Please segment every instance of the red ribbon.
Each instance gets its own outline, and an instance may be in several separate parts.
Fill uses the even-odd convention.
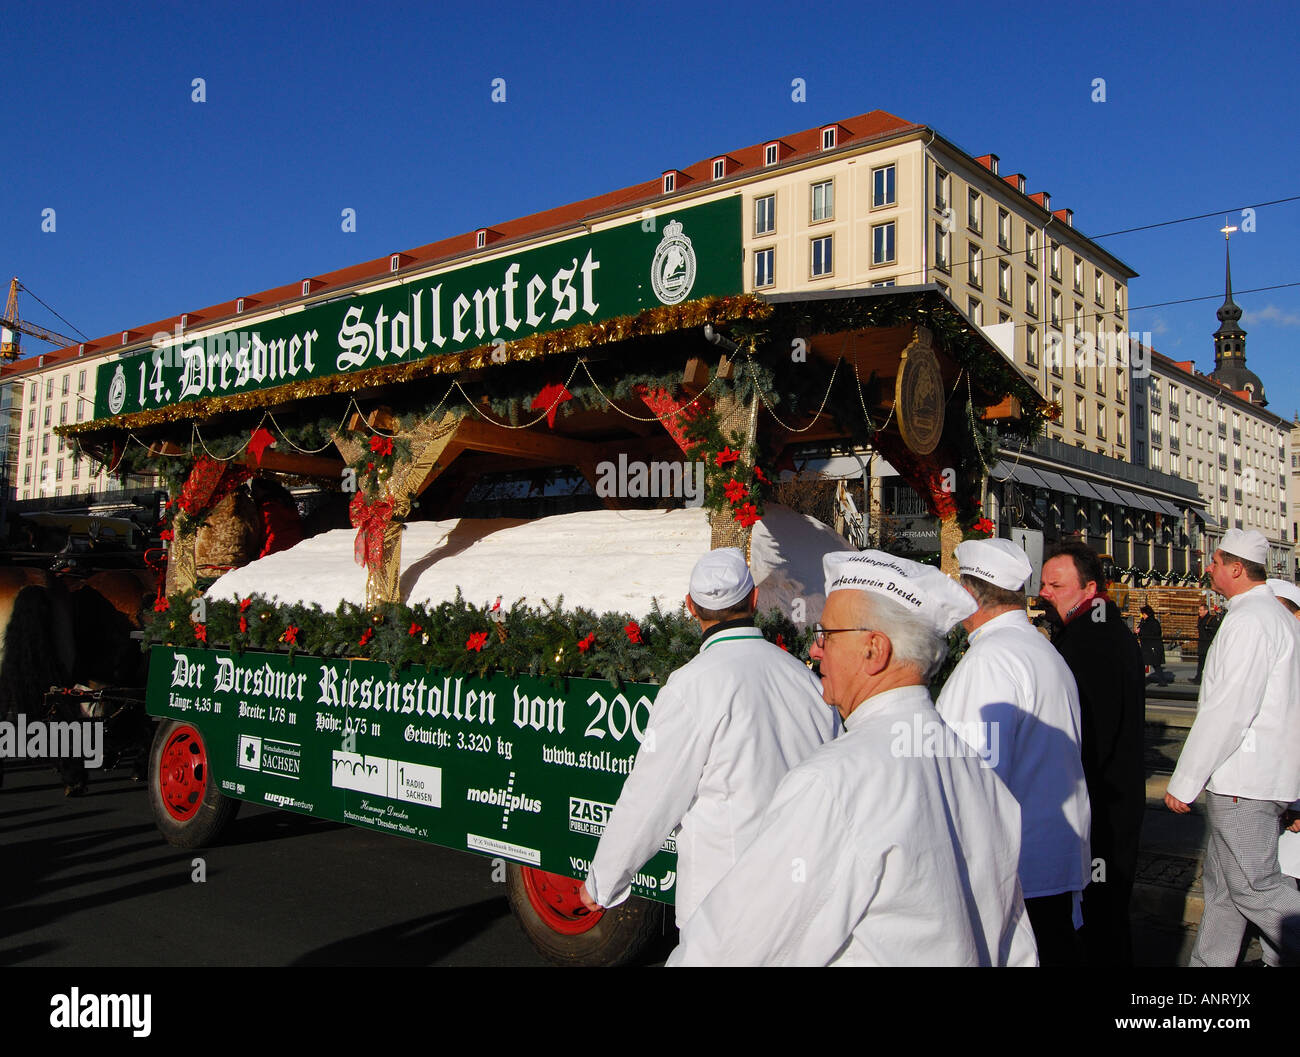
[[[357,492],[349,507],[350,521],[358,530],[354,546],[354,558],[357,564],[370,568],[381,564],[385,531],[392,518],[396,502],[390,497],[368,505],[362,492]]]

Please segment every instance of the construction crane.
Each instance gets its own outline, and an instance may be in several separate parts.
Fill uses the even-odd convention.
[[[20,334],[26,334],[62,347],[70,346],[79,343],[77,339],[31,324],[20,322],[17,293],[24,288],[16,276],[11,280],[4,317],[0,319],[0,360],[11,361],[19,359],[21,355],[20,342]]]

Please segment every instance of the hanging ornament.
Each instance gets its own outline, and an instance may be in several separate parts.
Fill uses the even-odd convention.
[[[530,410],[539,410],[546,409],[546,416],[548,428],[554,428],[557,411],[560,404],[572,399],[572,395],[563,383],[551,382],[544,386],[533,400],[530,406]]]
[[[247,450],[252,454],[256,464],[260,467],[266,449],[276,444],[276,438],[263,426],[259,426],[252,434],[249,441]]]

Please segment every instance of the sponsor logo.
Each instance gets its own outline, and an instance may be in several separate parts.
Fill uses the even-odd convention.
[[[301,744],[247,735],[239,735],[238,764],[241,768],[280,776],[296,780],[300,777],[302,760]]]
[[[499,855],[536,866],[541,866],[541,854],[539,850],[506,842],[498,839],[467,833],[467,848],[494,855]]]
[[[571,832],[582,833],[597,837],[601,837],[614,809],[614,805],[607,803],[573,797],[569,797],[569,828]],[[661,846],[661,850],[676,853],[675,839],[670,835]]]
[[[506,788],[486,789],[466,788],[466,801],[503,808],[501,830],[507,830],[511,813],[518,811],[539,815],[543,806],[541,800],[530,798],[525,794],[515,792],[514,785],[516,776],[514,772],[510,772]]]

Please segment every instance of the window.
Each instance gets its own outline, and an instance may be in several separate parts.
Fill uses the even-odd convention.
[[[1096,403],[1097,416],[1096,435],[1098,439],[1106,439],[1106,405],[1102,403]]]
[[[64,459],[60,459],[56,461],[55,468],[55,478],[57,481],[61,481],[63,477],[64,467]]]
[[[935,173],[935,208],[942,210],[947,208],[950,202],[950,174],[944,170],[936,168]]]
[[[876,281],[871,284],[873,288],[879,288],[892,287],[896,285],[896,279],[888,279],[886,280]]]
[[[1083,321],[1083,305],[1078,302],[1074,302],[1072,322],[1077,338],[1083,329],[1082,325]]]
[[[52,398],[53,392],[53,377],[47,377],[45,384],[45,399],[48,400]]]
[[[1078,432],[1086,432],[1086,399],[1082,396],[1076,395],[1075,402],[1075,427]]]
[[[1196,398],[1196,412],[1198,416],[1203,415],[1203,398],[1198,394]]]
[[[1123,287],[1119,281],[1115,281],[1113,285],[1114,298],[1113,305],[1114,312],[1121,315],[1123,311]]]
[[[43,418],[43,424],[48,427],[51,423],[51,411],[52,409],[50,405],[46,405],[44,409]]]
[[[879,207],[895,204],[895,166],[893,164],[873,169],[872,174],[873,185],[872,198],[872,207]]]
[[[1123,410],[1117,409],[1115,413],[1116,419],[1116,442],[1118,446],[1126,446],[1125,416]]]
[[[1063,361],[1062,340],[1060,334],[1050,334],[1048,340],[1048,358],[1049,366],[1053,374],[1058,377],[1062,377]]]
[[[982,199],[980,193],[970,188],[968,200],[968,226],[977,233],[982,232]]]
[[[1105,395],[1106,391],[1106,372],[1103,367],[1102,361],[1099,357],[1097,361],[1096,380],[1096,389],[1099,394]]]
[[[1025,260],[1028,267],[1038,267],[1038,233],[1036,229],[1026,224],[1025,229]]]
[[[968,315],[975,325],[982,325],[982,306],[980,302],[973,298],[968,298]]]
[[[1082,294],[1083,290],[1084,274],[1084,261],[1076,256],[1074,264],[1074,289],[1076,293]]]
[[[832,274],[833,265],[832,248],[832,236],[826,236],[818,239],[813,239],[811,245],[811,273],[814,277]]]
[[[934,235],[935,251],[935,264],[937,268],[947,272],[951,271],[951,236],[942,223],[936,223]]]
[[[1040,336],[1037,328],[1033,326],[1029,326],[1026,331],[1026,356],[1027,364],[1032,367],[1037,367],[1039,360],[1039,350]]]
[[[35,420],[35,410],[31,409],[28,413],[27,424],[27,430],[34,430]]]
[[[998,243],[1001,248],[1010,250],[1011,246],[1011,217],[1009,212],[999,206],[998,211]]]
[[[1094,298],[1097,305],[1104,307],[1104,285],[1102,273],[1098,270],[1094,270]]]
[[[833,181],[825,181],[812,185],[812,200],[811,221],[816,222],[831,219],[833,215]]]
[[[61,395],[66,396],[69,394],[70,388],[70,383],[71,379],[70,374],[66,373],[62,376],[61,383]]]
[[[30,465],[24,466],[23,483],[25,485],[30,485],[32,477],[32,469]]]
[[[1038,305],[1037,282],[1036,278],[1030,276],[1026,277],[1025,298],[1025,308],[1027,313],[1033,316],[1037,317],[1038,313]]]
[[[1010,303],[1012,299],[1011,287],[1012,281],[1012,270],[1010,264],[1005,261],[999,261],[999,298],[1005,302]]]
[[[765,146],[765,165],[774,165],[778,160],[778,149],[777,144],[773,143]]]
[[[755,288],[768,286],[774,284],[774,248],[763,249],[755,252],[755,261],[754,284]]]
[[[1050,250],[1050,269],[1051,277],[1059,281],[1061,278],[1061,248],[1059,243],[1052,240]]]
[[[77,412],[77,421],[79,422],[84,421],[87,413],[88,403],[84,400],[78,401]]]
[[[67,403],[62,403],[60,410],[60,424],[66,424],[68,407]]]
[[[969,283],[977,288],[982,288],[982,267],[981,252],[979,246],[974,243],[968,243],[968,257]]]
[[[822,150],[832,149],[836,144],[836,130],[833,126],[822,130]]]
[[[775,230],[775,195],[768,195],[754,199],[755,211],[755,235],[769,234]]]
[[[668,173],[663,175],[663,184],[662,189],[663,193],[669,193],[675,190],[675,173]],[[484,233],[479,231],[478,236],[479,240],[478,244],[481,248],[483,244]]]
[[[1062,302],[1062,297],[1059,291],[1051,290],[1050,313],[1050,319],[1053,326],[1061,327]]]
[[[1053,385],[1051,388],[1051,402],[1061,407],[1063,397],[1061,387]]]
[[[1074,359],[1074,375],[1076,384],[1082,386],[1086,385],[1086,370],[1084,358],[1077,355]]]
[[[35,403],[37,399],[38,391],[37,385],[33,382],[28,384],[29,402]]]
[[[79,371],[78,384],[78,393],[81,393],[85,391],[87,373],[85,369]]]
[[[716,180],[721,179],[725,174],[725,161],[722,159],[715,159],[713,163],[713,179]]]
[[[29,459],[34,455],[34,438],[29,437],[26,441],[25,450],[25,457]]]
[[[891,221],[887,223],[873,226],[872,230],[873,248],[872,264],[877,265],[895,262],[895,223]]]

